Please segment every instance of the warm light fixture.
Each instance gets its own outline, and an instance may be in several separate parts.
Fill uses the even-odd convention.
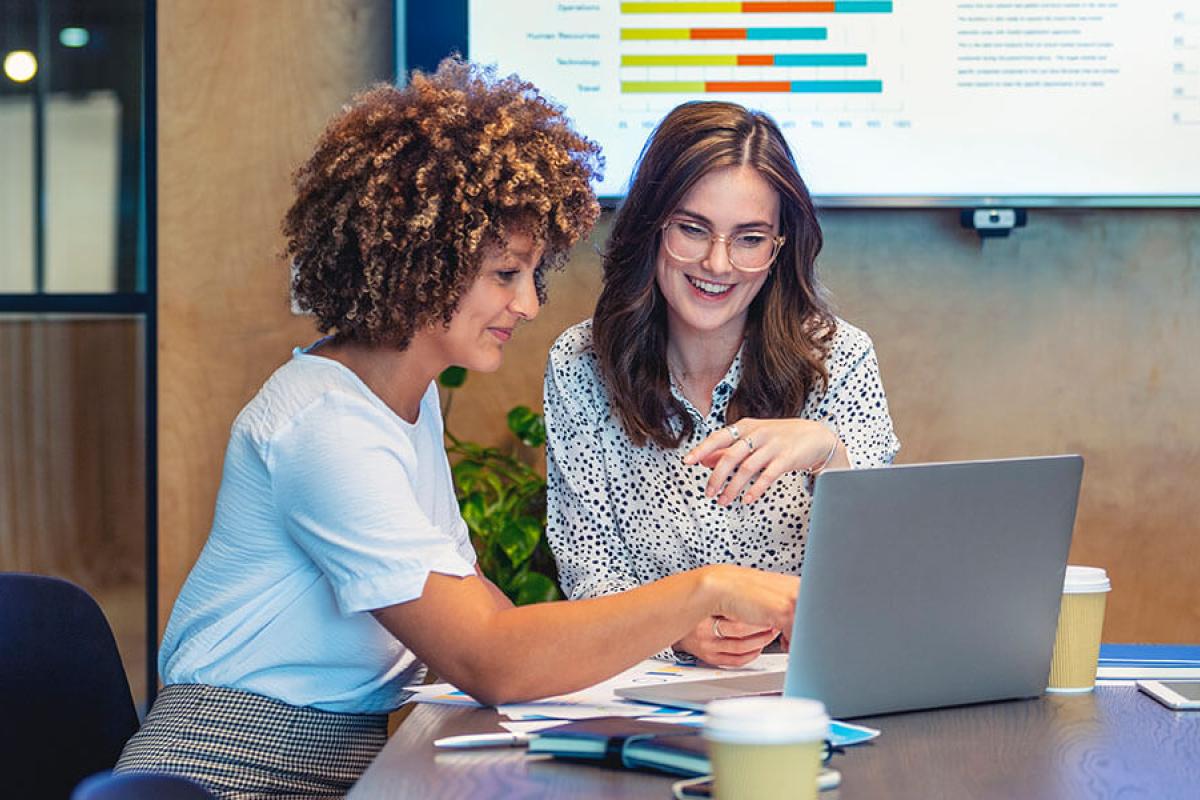
[[[18,83],[26,83],[36,75],[38,67],[36,58],[32,52],[25,50],[16,50],[10,52],[5,56],[3,66],[5,75],[11,80]]]
[[[60,30],[59,36],[59,40],[62,45],[69,48],[81,48],[86,46],[90,40],[90,35],[87,29],[79,27],[67,27]]]

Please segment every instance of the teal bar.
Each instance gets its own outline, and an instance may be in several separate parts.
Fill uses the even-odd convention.
[[[836,13],[891,13],[893,10],[893,2],[880,2],[848,0],[843,1],[834,3]]]
[[[747,40],[827,40],[827,29],[822,27],[814,28],[747,28]]]
[[[867,66],[867,54],[783,54],[774,56],[774,65],[781,67],[863,67]]]
[[[791,92],[796,93],[882,93],[882,81],[874,80],[851,80],[839,81],[835,80],[825,81],[816,80],[812,81],[791,81]]]

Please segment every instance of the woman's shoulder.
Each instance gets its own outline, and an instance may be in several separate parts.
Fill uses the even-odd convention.
[[[550,351],[550,362],[556,366],[564,366],[575,363],[581,360],[594,360],[594,354],[592,334],[592,320],[588,318],[570,327],[557,337]]]
[[[846,361],[854,363],[873,350],[873,343],[868,333],[840,317],[834,317],[835,327],[827,360],[831,367]]]
[[[600,378],[598,361],[593,344],[591,318],[570,327],[557,338],[550,351],[547,366],[547,376],[552,378],[557,382],[569,385],[592,385],[600,383]]]
[[[607,394],[592,341],[592,321],[588,319],[569,328],[560,335],[551,349],[546,368],[546,393],[548,402],[559,400],[567,403],[590,407],[597,412],[607,406]]]
[[[375,417],[377,411],[360,380],[341,364],[319,356],[295,354],[293,358],[279,367],[263,384],[253,398],[240,412],[233,425],[234,433],[242,433],[260,441],[270,440],[283,429],[305,424],[309,418],[326,414],[341,415],[349,412],[356,416]]]

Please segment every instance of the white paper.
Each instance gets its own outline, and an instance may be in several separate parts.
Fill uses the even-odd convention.
[[[694,716],[694,712],[627,701],[614,695],[617,689],[652,684],[678,683],[744,674],[786,671],[787,654],[764,654],[748,665],[738,668],[726,668],[690,665],[653,660],[646,660],[604,682],[580,691],[531,702],[497,706],[498,711],[513,720],[529,721],[549,718],[557,720],[572,720],[606,716],[648,717],[665,721],[678,717]],[[405,687],[415,693],[407,702],[479,707],[478,703],[448,683]]]

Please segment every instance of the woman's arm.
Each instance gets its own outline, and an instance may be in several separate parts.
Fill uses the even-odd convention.
[[[684,463],[701,463],[714,470],[706,488],[708,495],[728,506],[741,492],[744,504],[758,500],[781,475],[793,471],[818,471],[829,469],[890,465],[899,448],[890,417],[874,348],[867,334],[840,320],[834,352],[829,356],[829,384],[813,411],[817,419],[738,419],[733,425],[711,434],[687,455]]]
[[[476,576],[459,578],[431,572],[420,598],[375,611],[376,618],[440,676],[487,705],[523,701],[579,690],[615,675],[684,636],[702,620],[713,615],[728,616],[780,630],[790,626],[799,579],[730,565],[716,565],[675,575],[620,594],[592,599],[503,608],[497,605],[484,580]]]

